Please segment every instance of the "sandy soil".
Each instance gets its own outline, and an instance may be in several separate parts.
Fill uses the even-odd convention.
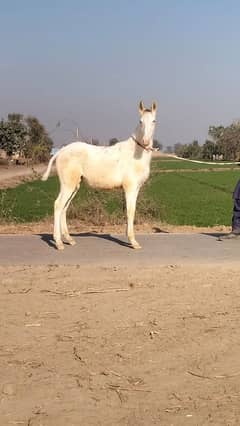
[[[137,234],[138,233],[206,233],[214,232],[227,233],[231,231],[231,227],[222,225],[221,226],[209,227],[181,226],[176,226],[157,222],[155,223],[148,223],[136,224],[134,228]],[[24,235],[30,234],[53,233],[53,218],[47,219],[38,223],[26,223],[22,224],[8,223],[0,223],[0,234],[19,234]],[[92,232],[97,233],[125,234],[126,230],[126,225],[110,225],[96,226],[87,224],[77,220],[69,220],[68,222],[70,233]]]
[[[235,266],[221,267],[177,267],[172,264],[154,269],[93,268],[71,267],[18,267],[0,268],[1,283],[0,290],[0,359],[0,425],[54,426],[128,425],[132,426],[169,425],[179,426],[228,425],[240,425],[239,315],[240,305],[239,271]]]

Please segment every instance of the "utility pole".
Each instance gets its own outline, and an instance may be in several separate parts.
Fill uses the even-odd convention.
[[[79,128],[77,126],[76,131],[76,136],[78,140],[79,138]]]

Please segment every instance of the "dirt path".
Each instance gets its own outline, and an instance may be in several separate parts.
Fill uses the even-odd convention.
[[[6,166],[0,166],[0,189],[3,189],[16,186],[23,181],[35,179],[40,175],[41,175],[46,168],[46,164],[39,164],[37,165],[29,166],[29,167],[21,165],[15,166],[16,165]]]
[[[239,268],[229,265],[225,267],[179,266],[167,265],[157,268],[95,268],[67,266],[55,267],[1,267],[0,306],[0,375],[1,379],[0,396],[0,425],[51,426],[112,426],[116,425],[145,426],[157,425],[166,426],[240,425],[239,315],[240,304]]]

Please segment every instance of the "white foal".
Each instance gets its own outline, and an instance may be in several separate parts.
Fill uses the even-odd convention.
[[[126,201],[127,213],[127,235],[132,247],[136,249],[141,248],[135,238],[134,231],[134,222],[136,203],[139,190],[149,176],[151,159],[153,148],[153,136],[156,120],[156,103],[153,103],[150,109],[145,109],[141,101],[139,105],[140,121],[135,132],[130,138],[126,140],[109,147],[95,146],[82,142],[75,142],[68,145],[59,150],[50,160],[46,171],[41,180],[47,180],[53,163],[56,159],[56,166],[60,184],[60,192],[54,206],[54,239],[56,243],[56,247],[61,250],[64,248],[62,237],[70,244],[74,246],[75,242],[69,234],[67,226],[66,217],[67,210],[72,200],[80,187],[80,183],[82,178],[91,186],[96,188],[109,189],[120,187],[124,189]]]

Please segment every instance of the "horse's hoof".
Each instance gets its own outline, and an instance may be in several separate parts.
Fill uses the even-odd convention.
[[[64,250],[64,244],[61,242],[57,242],[56,244],[56,248],[59,250]]]
[[[62,236],[63,238],[66,242],[68,244],[72,246],[76,245],[76,243],[74,239],[69,235],[64,235]]]
[[[137,243],[132,244],[133,249],[141,249],[142,248],[140,244],[136,242]]]

